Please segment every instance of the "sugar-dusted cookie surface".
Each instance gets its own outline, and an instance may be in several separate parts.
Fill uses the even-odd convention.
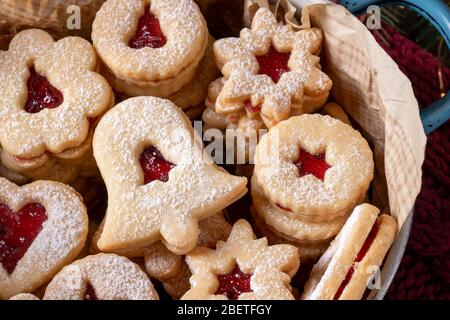
[[[352,300],[361,299],[372,277],[379,269],[387,252],[393,243],[397,230],[397,224],[394,218],[386,214],[381,214],[378,208],[368,203],[357,206],[338,235],[311,270],[310,277],[305,285],[302,299],[311,300]]]
[[[101,254],[88,256],[65,267],[56,275],[46,288],[43,300],[158,300],[159,298],[151,282],[139,266],[126,258],[113,254]]]
[[[186,260],[193,275],[190,279],[191,289],[181,298],[185,300],[208,299],[250,300],[257,299],[294,299],[289,284],[292,276],[297,272],[300,262],[297,248],[290,245],[280,245],[268,246],[266,238],[256,239],[249,222],[239,219],[234,225],[227,242],[219,241],[215,250],[199,246],[186,256]]]
[[[97,127],[94,137],[94,155],[108,190],[108,208],[103,232],[97,244],[100,250],[109,251],[134,247],[143,247],[160,240],[173,252],[179,254],[187,253],[195,247],[199,232],[198,222],[221,210],[246,193],[246,178],[232,176],[215,165],[202,150],[203,145],[195,135],[188,119],[181,110],[168,100],[151,97],[138,97],[129,99],[117,105],[104,116]]]
[[[256,148],[254,174],[264,194],[271,202],[288,211],[291,216],[310,221],[322,221],[332,220],[347,213],[346,209],[356,205],[363,199],[373,178],[374,170],[373,154],[367,142],[358,131],[336,119],[318,114],[303,114],[281,122],[264,135]]]
[[[67,37],[55,42],[48,33],[37,29],[29,29],[19,33],[12,39],[8,51],[3,52],[0,61],[0,116],[2,123],[0,130],[0,142],[4,150],[13,155],[25,158],[41,156],[44,152],[59,153],[66,149],[79,146],[87,139],[90,126],[90,120],[99,116],[113,103],[114,97],[110,86],[102,76],[95,72],[98,63],[95,51],[90,42],[78,37]]]
[[[226,80],[216,102],[216,112],[227,114],[243,111],[251,118],[260,116],[268,128],[292,115],[313,111],[325,103],[332,85],[330,78],[321,71],[318,56],[321,48],[322,34],[320,30],[315,28],[294,31],[290,25],[279,24],[271,11],[266,8],[260,8],[256,13],[253,19],[251,29],[242,29],[239,38],[227,38],[216,41],[214,45],[216,60]]]
[[[26,293],[20,293],[22,294],[18,294],[10,298],[9,300],[40,300],[39,298],[32,294]]]
[[[19,187],[3,178],[0,178],[0,220],[2,232],[0,234],[0,298],[6,299],[16,294],[27,292],[31,292],[46,282],[65,265],[73,260],[83,247],[88,231],[88,219],[85,207],[80,196],[70,187],[56,182],[40,181]]]
[[[199,63],[203,57],[208,43],[208,33],[206,22],[194,0],[107,0],[97,13],[93,26],[92,37],[94,45],[104,64],[105,74],[116,91],[131,96],[148,95],[166,97],[178,91],[192,79]]]

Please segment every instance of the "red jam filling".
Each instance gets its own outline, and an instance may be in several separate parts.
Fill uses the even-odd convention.
[[[285,53],[276,51],[276,49],[271,46],[269,50],[266,54],[256,57],[259,65],[259,74],[266,74],[276,83],[278,82],[282,74],[289,71],[288,62],[290,57],[290,53]]]
[[[20,211],[16,213],[8,206],[0,202],[0,261],[4,268],[9,274],[13,273],[19,260],[22,258],[38,234],[41,232],[43,223],[47,220],[46,210],[41,204],[35,203],[31,203],[24,206]]]
[[[217,277],[219,284],[217,291],[214,293],[217,295],[225,295],[228,299],[233,300],[237,300],[242,293],[248,292],[252,292],[250,281],[252,274],[246,274],[241,271],[238,265],[236,265],[231,272],[225,275],[218,275]]]
[[[167,40],[164,34],[161,29],[160,25],[159,20],[156,15],[152,14],[149,7],[147,7],[144,14],[140,18],[138,22],[134,37],[131,38],[128,43],[129,47],[136,49],[140,49],[145,47],[158,48],[162,47],[166,44]]]
[[[169,181],[169,173],[171,169],[175,167],[175,165],[165,160],[165,159],[157,148],[153,146],[149,146],[142,153],[140,157],[140,162],[144,175],[144,184],[147,184],[155,180],[159,180],[165,182]]]
[[[344,279],[336,293],[333,299],[338,300],[342,294],[346,286],[347,286],[351,279],[353,275],[355,270],[354,265],[357,263],[361,262],[364,257],[368,251],[370,247],[374,241],[377,235],[380,228],[380,224],[377,222],[375,222],[368,236],[356,257],[354,263],[349,269]]]
[[[291,209],[284,207],[278,203],[275,203],[275,205],[281,209],[286,211],[293,212]]]
[[[30,76],[27,81],[27,86],[28,92],[27,99],[25,105],[24,110],[29,113],[37,113],[41,111],[46,108],[51,109],[57,108],[64,101],[63,96],[61,92],[50,84],[47,78],[37,73],[33,66],[30,70]]]
[[[252,104],[250,100],[246,100],[244,103],[245,108],[251,113],[253,113],[260,112],[261,108],[261,106],[260,105],[254,106]]]
[[[93,288],[92,284],[88,282],[86,286],[84,297],[84,300],[98,300],[97,296],[96,295],[95,289]]]
[[[298,168],[300,177],[310,174],[314,175],[314,176],[323,181],[326,172],[330,167],[325,160],[325,153],[320,154],[316,155],[313,155],[304,150],[300,150],[299,158],[294,163]]]

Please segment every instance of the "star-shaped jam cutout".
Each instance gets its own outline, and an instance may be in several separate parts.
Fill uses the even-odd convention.
[[[165,182],[169,181],[169,173],[171,169],[175,167],[175,165],[167,161],[156,147],[150,146],[145,149],[141,154],[140,158],[140,162],[144,175],[144,184],[147,184],[155,180],[159,180]]]
[[[219,286],[215,293],[217,295],[225,294],[230,300],[237,300],[242,293],[248,292],[252,292],[250,282],[252,274],[247,274],[241,271],[241,270],[237,264],[228,274],[222,275],[218,275],[217,278],[219,282]]]
[[[310,174],[314,175],[317,178],[323,181],[326,172],[331,166],[326,162],[325,157],[325,153],[317,154],[318,155],[313,155],[304,150],[300,150],[299,157],[294,163],[297,167],[299,172],[300,177]]]
[[[259,66],[259,74],[265,74],[269,76],[276,84],[281,77],[281,75],[291,70],[288,66],[288,62],[290,57],[290,52],[278,52],[272,45],[266,54],[260,56],[256,56]]]
[[[0,262],[8,273],[9,274],[13,273],[19,260],[23,257],[37,236],[42,230],[43,224],[47,219],[46,210],[40,203],[30,203],[26,205],[20,210],[18,212],[14,212],[7,204],[0,203]]]
[[[51,85],[47,78],[41,75],[32,67],[29,72],[30,72],[30,76],[27,81],[27,99],[24,108],[26,112],[31,113],[37,113],[41,111],[46,108],[51,109],[56,108],[63,103],[64,98],[62,93],[58,89]]]
[[[138,22],[134,36],[130,39],[128,43],[129,47],[136,49],[139,49],[147,47],[154,48],[161,48],[166,44],[167,40],[161,28],[158,17],[150,11],[150,7],[146,7],[144,14],[140,18]]]
[[[291,26],[279,24],[273,13],[268,8],[260,8],[255,15],[250,29],[246,28],[241,31],[239,38],[228,38],[217,40],[214,45],[214,51],[216,60],[225,80],[224,85],[217,98],[215,111],[221,114],[229,114],[230,110],[237,111],[236,106],[248,109],[245,100],[257,101],[260,108],[259,113],[266,126],[270,128],[279,122],[288,118],[291,114],[291,108],[295,108],[297,113],[301,111],[310,112],[319,108],[325,102],[332,85],[330,78],[321,71],[319,55],[323,36],[320,30],[316,28],[305,29],[294,31]]]

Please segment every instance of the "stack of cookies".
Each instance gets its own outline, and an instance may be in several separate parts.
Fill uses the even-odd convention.
[[[337,104],[326,104],[332,81],[321,71],[319,61],[322,33],[316,28],[296,30],[290,25],[281,25],[267,8],[256,11],[251,29],[242,29],[239,38],[229,38],[213,42],[199,9],[193,0],[107,0],[98,12],[92,30],[93,45],[78,37],[67,37],[56,41],[45,31],[33,29],[20,32],[13,38],[7,51],[0,52],[0,299],[154,300],[160,298],[151,281],[157,280],[171,297],[177,299],[294,299],[298,290],[290,285],[302,261],[313,261],[325,252],[312,272],[303,298],[359,298],[364,294],[368,268],[380,265],[395,236],[396,222],[369,205],[356,207],[366,196],[375,169],[371,150],[361,134],[352,128],[344,111]],[[255,165],[237,166],[237,176],[214,163],[195,134],[190,118],[197,118],[201,113],[208,129],[244,129],[244,145],[255,150]],[[232,205],[246,195],[249,178],[251,182],[253,226],[242,217],[249,218],[250,199],[244,199],[241,211]],[[125,100],[116,104],[112,88]],[[258,129],[271,129],[263,137]],[[234,225],[227,219],[227,213],[233,215]]]
[[[10,43],[9,50],[1,52],[0,67],[0,90],[2,98],[0,102],[0,117],[2,124],[0,130],[1,162],[5,172],[10,176],[15,174],[16,181],[26,179],[36,180],[43,179],[71,183],[79,177],[89,177],[99,175],[92,152],[92,137],[98,119],[114,104],[114,96],[108,82],[95,71],[98,66],[97,54],[91,44],[82,38],[72,37],[56,41],[46,32],[36,29],[29,29],[18,34]],[[57,88],[51,83],[58,83]]]
[[[113,88],[121,97],[148,96],[164,97],[170,100],[186,112],[190,118],[198,118],[204,109],[203,100],[206,93],[208,84],[217,77],[218,71],[213,62],[212,47],[213,39],[209,35],[206,22],[197,5],[192,1],[166,0],[158,0],[148,1],[135,0],[131,1],[107,1],[97,13],[93,26],[92,38],[94,46],[102,60],[101,71]]]
[[[251,183],[251,191],[253,203],[252,213],[255,223],[261,234],[265,235],[273,243],[291,243],[299,247],[301,260],[314,260],[324,252],[332,239],[340,230],[355,206],[363,201],[373,176],[374,166],[371,149],[360,133],[341,121],[330,117],[317,114],[306,114],[301,116],[291,118],[273,127],[261,140],[256,149],[255,168]]]
[[[243,130],[249,155],[259,138],[258,129],[269,129],[281,121],[287,119],[291,116],[309,113],[320,109],[327,100],[332,83],[329,77],[321,71],[320,60],[319,56],[323,37],[321,31],[316,28],[295,31],[290,25],[280,25],[271,11],[265,8],[261,8],[256,12],[250,29],[245,28],[240,33],[240,37],[220,39],[214,43],[215,60],[223,76],[210,84],[205,104],[207,108],[202,116],[206,128],[231,129],[239,129]]]

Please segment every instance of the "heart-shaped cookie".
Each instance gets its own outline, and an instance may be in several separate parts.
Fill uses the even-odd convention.
[[[183,114],[181,110],[168,100],[151,97],[139,97],[129,99],[119,104],[107,113],[100,122],[94,135],[94,155],[108,190],[108,208],[103,232],[97,244],[100,250],[105,251],[147,246],[161,239],[172,253],[185,254],[195,247],[199,232],[198,222],[221,210],[246,193],[246,178],[233,176],[217,166],[203,153],[201,141],[196,137],[188,118]]]
[[[19,293],[31,292],[47,281],[65,265],[74,259],[83,247],[88,232],[88,219],[85,207],[80,196],[71,188],[60,183],[45,181],[40,181],[20,187],[0,177],[0,298],[5,299]]]

